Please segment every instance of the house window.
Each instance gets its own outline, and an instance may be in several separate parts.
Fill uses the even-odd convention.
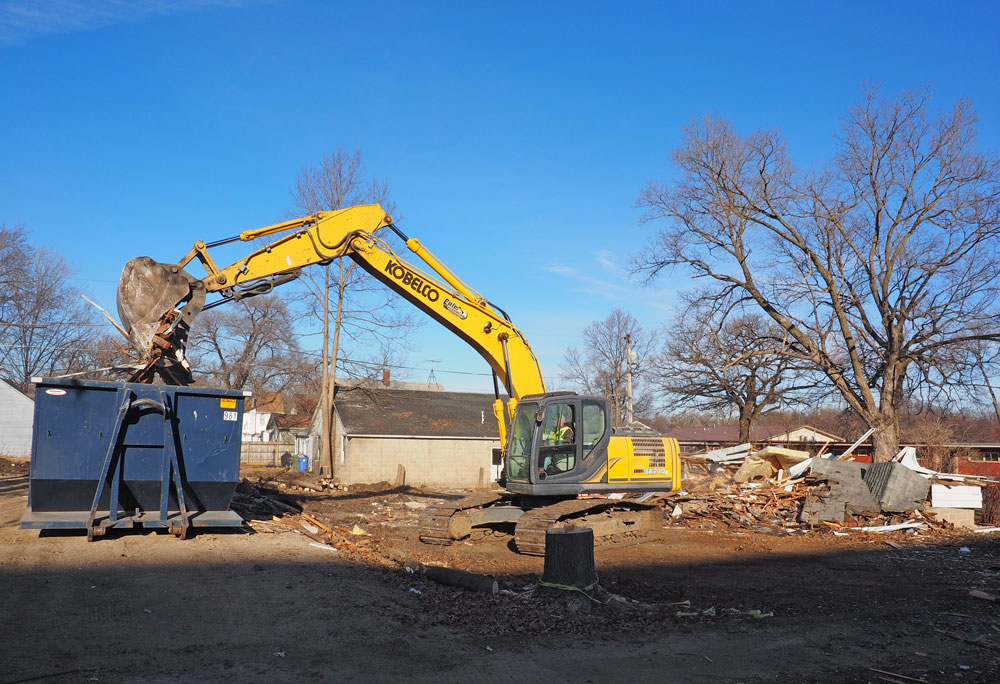
[[[1000,462],[1000,451],[985,451],[980,453],[979,457],[977,460],[985,462]]]

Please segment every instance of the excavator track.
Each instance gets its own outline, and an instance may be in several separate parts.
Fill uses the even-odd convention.
[[[515,530],[515,542],[518,552],[527,555],[544,555],[546,532],[550,529],[570,525],[594,529],[595,549],[642,543],[656,538],[662,523],[659,509],[655,506],[620,500],[598,499],[571,499],[529,510],[518,520]]]
[[[422,517],[420,523],[419,537],[422,542],[430,544],[449,545],[456,541],[450,530],[453,515],[457,512],[468,509],[484,507],[501,500],[505,495],[501,492],[481,492],[454,501],[442,503],[428,509]]]

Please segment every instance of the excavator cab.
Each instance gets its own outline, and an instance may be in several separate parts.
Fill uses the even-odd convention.
[[[513,491],[529,494],[574,494],[583,490],[581,484],[605,463],[610,433],[606,402],[603,398],[577,395],[568,391],[523,396],[516,409],[509,433],[506,454],[506,486]]]

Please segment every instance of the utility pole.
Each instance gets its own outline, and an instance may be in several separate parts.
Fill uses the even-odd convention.
[[[984,380],[991,396],[996,417],[1000,424],[1000,403],[999,403],[995,392],[991,384],[983,363],[981,359],[978,359],[978,366],[984,378]]]
[[[431,366],[427,382],[429,390],[437,382],[436,377],[434,369],[434,364],[440,362],[440,360],[427,360],[431,365]]]
[[[633,353],[631,346],[630,334],[625,334],[626,350],[626,420],[629,427],[633,424],[634,419],[633,408],[632,367],[633,361]]]

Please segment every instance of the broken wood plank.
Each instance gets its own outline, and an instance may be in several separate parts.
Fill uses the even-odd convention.
[[[892,677],[896,677],[905,680],[915,682],[926,683],[928,680],[921,678],[916,678],[904,675],[897,673],[891,672],[869,667],[870,671]]]
[[[935,628],[934,631],[953,639],[974,645],[994,650],[1000,651],[1000,645],[968,638],[937,628]]]

